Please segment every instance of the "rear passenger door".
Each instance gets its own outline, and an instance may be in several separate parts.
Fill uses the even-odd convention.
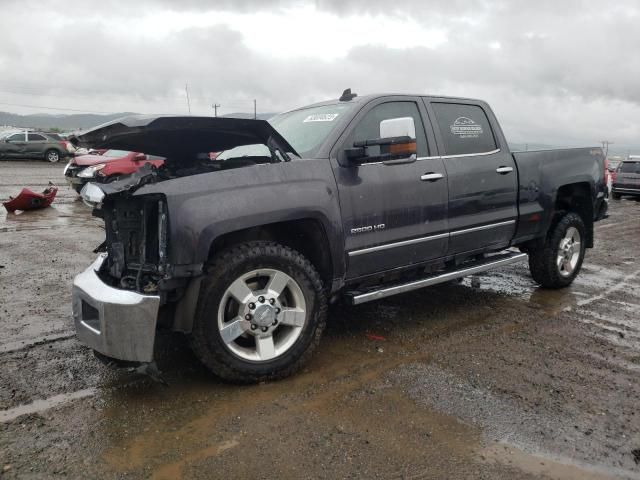
[[[481,250],[488,247],[497,249],[508,246],[514,235],[517,217],[517,173],[515,163],[507,146],[499,143],[502,138],[492,127],[497,124],[490,109],[481,102],[460,101],[447,99],[437,100],[426,101],[433,121],[439,148],[446,169],[448,186],[448,210],[450,235],[448,253],[453,254]]]
[[[27,133],[27,139],[26,154],[33,156],[39,156],[43,155],[46,147],[47,142],[47,138],[40,134],[32,133]]]

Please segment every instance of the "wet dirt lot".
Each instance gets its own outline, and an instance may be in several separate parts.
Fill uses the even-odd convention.
[[[37,162],[0,162],[0,200],[26,186],[42,191],[50,180],[62,185],[53,208],[14,216],[0,209],[0,478],[405,478],[640,478],[640,262],[636,255],[640,241],[640,202],[628,199],[611,203],[610,218],[596,225],[596,248],[588,251],[584,269],[572,287],[559,291],[540,290],[530,279],[525,263],[481,275],[479,285],[470,279],[355,307],[331,307],[327,332],[313,360],[302,373],[281,382],[241,387],[224,384],[208,373],[191,354],[184,337],[162,334],[158,363],[169,385],[163,386],[133,372],[111,371],[74,339],[70,311],[70,286],[73,276],[89,264],[103,235],[100,223],[63,183],[62,166]]]

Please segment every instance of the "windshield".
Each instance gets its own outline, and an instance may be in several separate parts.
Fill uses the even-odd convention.
[[[307,108],[278,115],[267,121],[280,133],[303,158],[311,156],[327,137],[339,120],[353,105],[348,103],[336,104]],[[272,156],[268,146],[261,144],[241,146],[225,151],[216,156],[216,161],[242,158],[270,162]]]
[[[343,115],[352,107],[351,103],[336,104],[307,108],[286,113],[273,117],[269,121],[272,125],[294,148],[301,156],[308,156],[321,145],[335,126],[339,118]]]

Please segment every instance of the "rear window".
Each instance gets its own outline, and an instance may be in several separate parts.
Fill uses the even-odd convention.
[[[448,103],[432,103],[436,118],[436,122],[438,126],[444,143],[445,155],[455,155],[481,153],[492,151],[497,148],[496,141],[486,114],[482,108],[476,105],[472,105]]]
[[[622,173],[640,173],[640,162],[622,162],[619,167],[619,172]]]

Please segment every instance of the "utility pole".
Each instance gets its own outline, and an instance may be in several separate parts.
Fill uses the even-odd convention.
[[[256,103],[256,99],[253,100],[254,106],[254,119],[257,119],[257,112]]]
[[[187,102],[189,115],[190,113],[191,115],[190,102],[188,87],[188,83],[185,83],[185,87]]]
[[[602,147],[605,151],[605,157],[608,156],[608,149],[609,145],[614,144],[614,142],[611,142],[607,140],[602,140],[601,143],[602,143]]]
[[[214,116],[217,117],[217,109],[221,107],[221,105],[216,103],[212,104],[212,106],[214,110]]]

